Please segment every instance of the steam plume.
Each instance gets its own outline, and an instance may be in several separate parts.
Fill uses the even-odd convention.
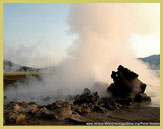
[[[154,4],[72,4],[71,6],[69,18],[68,17],[69,32],[76,35],[76,39],[72,45],[68,50],[69,57],[60,63],[58,67],[58,73],[52,77],[46,76],[42,83],[29,83],[27,88],[19,88],[15,90],[21,93],[27,94],[31,92],[31,95],[40,95],[55,94],[60,89],[65,89],[62,90],[64,95],[71,93],[71,94],[75,94],[77,91],[86,87],[91,88],[96,81],[100,81],[104,82],[111,83],[112,81],[110,77],[111,72],[117,68],[121,64],[136,72],[140,75],[140,79],[147,84],[147,94],[156,96],[151,100],[155,103],[159,104],[159,99],[160,95],[159,91],[160,85],[160,81],[158,77],[149,69],[147,65],[142,62],[137,60],[131,46],[130,39],[133,34],[143,34],[141,35],[149,34],[155,31],[159,28],[158,17],[153,9]]]

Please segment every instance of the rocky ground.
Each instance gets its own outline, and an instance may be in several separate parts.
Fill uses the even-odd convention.
[[[74,96],[72,103],[68,102],[61,101],[57,101],[51,104],[43,106],[33,102],[28,103],[24,102],[11,102],[5,105],[4,106],[4,125],[140,125],[159,125],[160,121],[160,107],[150,107],[151,99],[148,95],[144,93],[146,88],[146,84],[145,84],[138,79],[138,74],[135,73],[122,66],[118,66],[117,72],[113,71],[111,76],[114,82],[107,88],[107,92],[113,96],[111,97],[100,98],[97,92],[92,93],[88,88],[84,89],[83,94]]]
[[[127,125],[132,124],[140,123],[141,122],[149,124],[160,123],[160,108],[158,107],[149,107],[151,106],[137,104],[128,106],[115,103],[105,104],[107,105],[100,104],[84,103],[79,105],[77,104],[71,104],[68,102],[56,101],[55,103],[44,106],[39,106],[38,104],[34,103],[26,103],[24,102],[20,103],[16,102],[12,102],[7,105],[4,106],[4,124],[7,125],[101,125],[121,124],[122,123]]]

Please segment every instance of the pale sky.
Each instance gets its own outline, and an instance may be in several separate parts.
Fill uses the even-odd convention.
[[[4,59],[8,59],[20,64],[33,65],[33,64],[29,62],[41,62],[35,66],[50,66],[55,65],[59,62],[66,57],[66,51],[76,38],[74,35],[74,37],[68,33],[68,28],[67,19],[69,15],[70,4],[55,4],[48,3],[50,4],[4,4]],[[153,32],[147,35],[139,35],[133,34],[130,40],[131,43],[134,48],[137,57],[144,57],[149,56],[153,54],[160,54],[160,29],[158,29]],[[160,16],[160,6],[158,5],[152,9],[156,10],[155,11],[156,15]],[[155,24],[159,24],[161,22],[157,21],[159,22]]]
[[[152,33],[148,35],[133,35],[131,42],[133,47],[135,48],[135,52],[138,58],[139,57],[145,57],[155,54],[160,54],[160,33],[156,32],[154,33]]]

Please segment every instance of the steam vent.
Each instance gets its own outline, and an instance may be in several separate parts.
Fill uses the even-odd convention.
[[[142,103],[149,103],[151,102],[151,98],[145,93],[144,93],[146,88],[146,84],[140,81],[138,78],[139,75],[138,74],[134,72],[129,70],[130,69],[125,68],[121,65],[117,68],[118,72],[112,71],[111,78],[113,79],[114,83],[113,83],[108,87],[107,92],[112,94],[112,96],[116,98],[116,99],[120,101],[120,103],[131,103],[135,102]]]
[[[98,91],[93,93],[87,88],[85,88],[82,94],[71,97],[73,101],[68,101],[64,102],[63,100],[54,101],[52,104],[46,105],[39,105],[36,103],[32,102],[26,103],[28,102],[11,102],[4,106],[4,125],[63,125],[84,125],[89,122],[130,122],[136,122],[140,121],[151,122],[159,122],[159,108],[155,108],[143,106],[140,105],[146,104],[151,102],[151,98],[144,93],[146,88],[146,84],[145,84],[138,79],[138,76],[139,75],[120,65],[117,72],[113,71],[111,77],[114,82],[107,88],[107,92],[113,96],[111,97],[103,97],[103,98],[98,95]],[[153,109],[155,110],[153,113]],[[155,115],[152,114],[155,113]],[[141,120],[140,118],[141,115]]]

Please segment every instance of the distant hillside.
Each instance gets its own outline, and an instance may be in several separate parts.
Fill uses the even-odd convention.
[[[149,64],[151,68],[155,70],[159,70],[160,68],[160,55],[151,55],[151,56],[143,58],[138,58],[144,62]]]
[[[4,72],[37,72],[42,69],[37,68],[33,68],[25,66],[21,66],[10,61],[6,60],[4,60]]]
[[[49,72],[53,71],[52,72],[56,71],[56,67],[55,66],[42,68],[35,68],[24,66],[19,65],[7,60],[4,60],[4,72],[35,72],[44,71]],[[151,55],[151,56],[143,58],[137,58],[139,59],[146,63],[148,63],[150,65],[151,69],[156,70],[160,70],[160,55]]]

